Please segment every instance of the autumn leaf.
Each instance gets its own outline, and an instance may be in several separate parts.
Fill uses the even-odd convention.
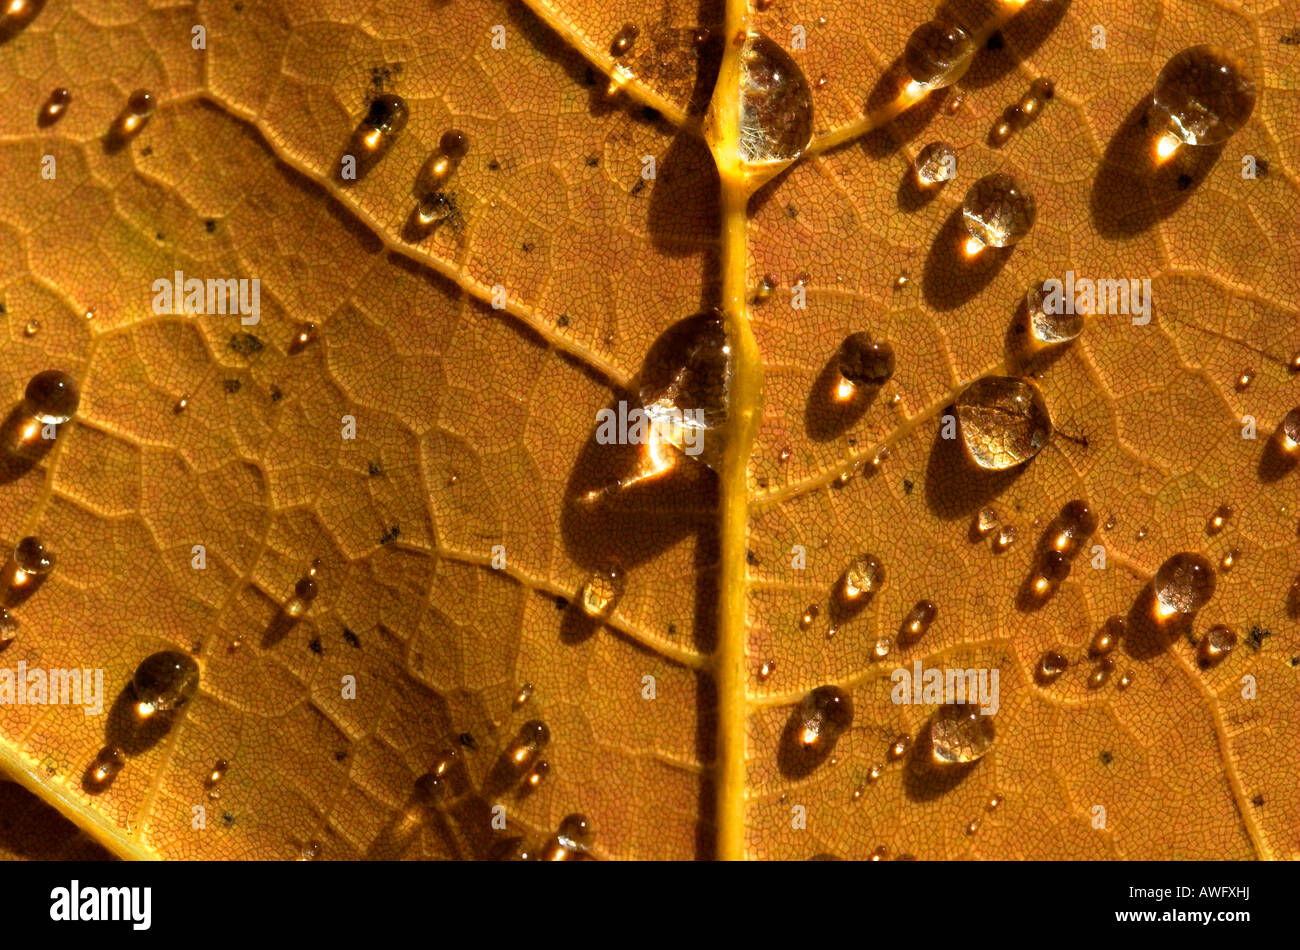
[[[697,857],[1296,858],[1300,835],[1295,753],[1300,554],[1295,465],[1277,431],[1297,399],[1296,45],[1285,5],[1028,0],[947,9],[970,33],[969,69],[947,89],[909,84],[902,53],[933,2],[880,5],[399,2],[374,7],[248,1],[125,11],[53,2],[26,7],[0,27],[0,70],[11,106],[0,120],[0,260],[10,418],[0,491],[11,543],[36,535],[56,559],[48,575],[6,571],[14,633],[0,668],[103,670],[104,705],[0,704],[0,770],[116,855],[133,858]],[[1205,42],[1238,56],[1258,95],[1249,121],[1221,147],[1182,145],[1157,166],[1146,118],[1157,74],[1177,51]],[[964,444],[979,426],[944,432],[970,382],[983,377],[1027,378],[1051,417],[1051,438],[1002,472],[979,469]],[[997,713],[976,761],[935,762],[950,720],[936,702],[896,703],[891,673],[921,667],[998,671]],[[1150,323],[1090,313],[1077,340],[1037,347],[1026,323],[1026,290],[1064,274],[1150,282]],[[706,454],[603,443],[596,420],[654,394],[679,409],[709,380]],[[963,195],[992,173],[1011,173],[1037,204],[1035,224],[1015,247],[964,251]],[[1182,551],[1206,558],[1217,577],[1213,597],[1185,624],[1153,620],[1157,570]],[[159,307],[156,293],[183,278],[260,281],[257,315]],[[51,440],[26,431],[28,380],[51,368],[76,380],[81,405]],[[150,707],[132,680],[144,659],[172,650],[200,671],[197,692],[177,710]],[[878,385],[846,386],[839,354],[851,333],[887,342],[894,359]],[[1096,516],[1062,578],[1036,585],[1072,501]],[[956,179],[922,188],[914,162],[929,142],[951,145]],[[879,566],[863,595],[845,598],[845,573],[866,554]],[[1205,658],[1217,625],[1232,628],[1236,648]],[[969,759],[976,738],[940,751]],[[36,857],[12,836],[0,851]]]

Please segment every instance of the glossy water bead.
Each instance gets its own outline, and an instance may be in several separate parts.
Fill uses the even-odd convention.
[[[1031,193],[1013,176],[1003,173],[998,173],[983,177],[974,183],[967,192],[963,204],[963,218],[965,225],[976,245],[976,249],[984,246],[1003,247],[1014,245],[1028,234],[1036,219],[1036,203]]]
[[[1247,122],[1253,111],[1256,99],[1255,86],[1239,60],[1223,49],[1209,45],[1198,45],[1180,51],[1166,63],[1155,82],[1151,110],[1156,121],[1182,142],[1191,145],[1212,145],[1225,141]]]

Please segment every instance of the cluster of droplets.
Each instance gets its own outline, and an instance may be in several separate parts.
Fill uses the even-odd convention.
[[[1035,595],[1041,598],[1049,595],[1070,573],[1072,562],[1088,539],[1095,533],[1100,519],[1084,500],[1075,499],[1065,505],[1048,530],[1047,542],[1039,557],[1033,587]]]
[[[1000,145],[1008,141],[1015,132],[1026,127],[1038,118],[1047,101],[1053,98],[1055,91],[1054,83],[1046,77],[1040,77],[1032,82],[1029,88],[1016,103],[1008,107],[991,131],[990,138],[993,144]]]

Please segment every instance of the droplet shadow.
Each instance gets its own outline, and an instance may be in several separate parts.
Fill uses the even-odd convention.
[[[25,474],[45,457],[52,448],[56,440],[43,438],[40,426],[26,410],[20,401],[9,413],[0,425],[0,484],[8,484]]]
[[[971,461],[963,445],[959,426],[955,438],[947,439],[942,436],[942,415],[956,415],[955,407],[949,406],[943,411],[927,461],[924,490],[927,506],[934,515],[947,520],[971,517],[981,508],[1008,489],[1028,466],[1021,465],[1008,469],[993,471],[982,470]]]
[[[924,726],[904,758],[902,773],[902,786],[905,794],[910,801],[916,802],[929,801],[947,794],[963,782],[984,758],[967,763],[942,764],[934,761],[932,754],[932,719]]]
[[[803,742],[801,736],[804,726],[800,713],[801,705],[797,703],[791,710],[778,744],[777,763],[780,774],[789,779],[799,779],[807,776],[825,761],[831,755],[837,740],[826,740],[811,746]]]
[[[1285,447],[1285,436],[1280,422],[1271,435],[1264,441],[1257,466],[1257,475],[1263,481],[1269,483],[1277,481],[1295,469],[1300,461],[1300,452],[1288,452]]]
[[[1155,612],[1156,600],[1153,583],[1148,582],[1138,594],[1127,616],[1126,632],[1119,645],[1125,654],[1135,660],[1148,660],[1166,653],[1172,644],[1192,630],[1194,616],[1175,614],[1163,622],[1157,621]]]
[[[999,27],[1002,45],[992,48],[987,45],[976,52],[974,61],[961,81],[964,86],[977,89],[991,85],[1015,70],[1038,49],[1057,27],[1070,6],[1070,0],[1053,0],[1053,2],[1030,2]],[[1005,4],[994,0],[980,0],[976,4],[966,0],[944,0],[940,3],[938,17],[950,19],[971,29],[978,29],[993,13],[1005,8]]]
[[[962,207],[957,207],[950,213],[937,234],[926,257],[922,279],[922,290],[925,301],[938,310],[951,310],[967,302],[987,286],[1002,269],[1014,248],[987,246],[973,256],[967,256],[964,249],[970,234],[964,223]]]
[[[806,402],[804,415],[805,429],[812,440],[821,442],[838,437],[858,421],[878,396],[881,389],[879,385],[856,385],[849,397],[842,399],[836,396],[842,378],[839,369],[839,354],[838,349],[824,365],[811,388]]]

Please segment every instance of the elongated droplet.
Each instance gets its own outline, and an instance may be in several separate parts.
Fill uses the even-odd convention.
[[[903,64],[910,76],[917,82],[931,88],[941,88],[956,82],[969,66],[975,50],[974,41],[968,33],[956,25],[927,21],[915,29],[907,40],[903,55]]]
[[[513,704],[516,709],[520,708],[528,702],[532,696],[534,691],[534,686],[530,683],[524,683],[516,693]]]
[[[917,181],[922,186],[930,186],[954,179],[957,173],[957,156],[954,147],[945,142],[934,142],[925,146],[918,155],[914,165]]]
[[[902,758],[912,746],[912,738],[908,735],[899,735],[894,740],[889,747],[888,754],[889,758],[896,761]]]
[[[229,767],[229,762],[223,759],[219,759],[215,763],[205,779],[205,784],[209,786],[214,786],[220,783],[223,779]]]
[[[586,815],[575,813],[566,816],[561,822],[557,832],[560,842],[567,848],[574,850],[587,850],[594,841],[594,832],[591,820]]]
[[[986,246],[1003,247],[1014,245],[1028,234],[1036,219],[1036,203],[1032,195],[1011,175],[998,173],[983,177],[973,184],[966,194],[963,203],[963,219],[967,229],[980,247]]]
[[[1064,672],[1068,665],[1066,657],[1058,651],[1048,651],[1043,654],[1036,669],[1036,677],[1040,683],[1046,684],[1055,681]]]
[[[837,365],[841,377],[852,386],[878,386],[891,378],[895,367],[895,357],[893,347],[886,341],[875,340],[867,332],[855,332],[847,337],[840,346]]]
[[[520,774],[533,766],[541,752],[549,742],[550,734],[548,727],[539,720],[531,720],[524,723],[515,739],[507,751],[507,759]]]
[[[656,458],[666,452],[680,453],[714,467],[721,462],[731,380],[731,350],[720,313],[713,311],[686,318],[667,332],[663,347],[653,350],[642,370],[638,399],[650,422],[647,451]]]
[[[137,667],[133,679],[133,690],[140,704],[139,711],[142,715],[179,709],[188,703],[197,692],[200,679],[200,670],[195,660],[188,655],[177,651],[163,651],[149,656]]]
[[[855,558],[846,569],[840,588],[840,599],[847,604],[856,604],[869,598],[884,583],[884,570],[879,560],[872,555],[864,553]]]
[[[610,616],[621,598],[624,585],[621,569],[612,566],[604,570],[594,573],[585,581],[580,593],[580,602],[584,613],[593,618],[606,618]]]
[[[919,639],[929,628],[937,615],[937,607],[932,601],[924,600],[917,603],[904,619],[900,631],[900,641],[907,645]]]
[[[0,650],[2,650],[17,637],[20,627],[20,621],[5,608],[0,608]]]
[[[115,746],[107,746],[100,750],[90,770],[90,781],[96,785],[104,785],[111,781],[122,769],[126,761],[125,755],[121,749]]]
[[[45,121],[51,122],[61,117],[66,110],[71,101],[72,97],[70,90],[65,87],[57,87],[50,93],[43,110]]]
[[[740,55],[741,112],[739,149],[742,161],[750,165],[790,162],[805,150],[812,136],[813,114],[810,88],[802,70],[788,52],[764,34],[749,32]]]
[[[820,607],[816,604],[811,604],[806,609],[801,618],[799,623],[800,629],[805,630],[810,628],[820,613]]]
[[[550,770],[550,763],[543,759],[536,762],[524,778],[524,784],[529,790],[533,790],[540,786],[540,785]]]
[[[1080,499],[1076,499],[1069,502],[1063,507],[1054,524],[1056,532],[1051,539],[1051,548],[1072,559],[1078,552],[1080,548],[1096,531],[1099,523],[1097,515],[1086,502]]]
[[[1170,558],[1157,570],[1153,584],[1156,597],[1156,612],[1158,618],[1163,619],[1175,614],[1184,615],[1194,614],[1210,600],[1215,590],[1216,580],[1214,569],[1207,559],[1199,554],[1184,552]]]
[[[802,700],[798,711],[799,723],[798,742],[805,751],[818,751],[829,750],[852,721],[853,705],[850,696],[842,689],[835,686],[823,686],[815,689]]]
[[[396,139],[405,127],[409,116],[409,111],[406,101],[398,95],[386,93],[375,97],[369,104],[366,115],[362,118],[354,138],[357,145],[371,155],[376,156],[387,149]]]
[[[54,568],[56,561],[55,555],[49,550],[41,539],[35,536],[28,536],[21,539],[17,544],[14,551],[14,559],[16,567],[24,574],[40,576],[48,573]]]
[[[978,535],[982,537],[986,536],[998,527],[999,521],[996,510],[990,507],[985,507],[978,512],[975,518],[974,530]]]
[[[1210,534],[1217,534],[1223,529],[1233,513],[1231,506],[1225,504],[1219,506],[1210,517],[1207,523],[1206,531]]]
[[[628,23],[623,26],[615,36],[611,44],[611,55],[616,57],[624,55],[630,51],[640,31],[635,24]]]
[[[993,542],[993,548],[996,552],[1000,553],[1006,550],[1015,542],[1017,535],[1017,531],[1015,525],[1004,525],[1000,530]]]
[[[1227,140],[1247,122],[1255,106],[1256,90],[1240,61],[1223,49],[1207,44],[1185,49],[1174,55],[1161,70],[1154,87],[1152,110],[1154,118],[1181,141],[1190,145],[1211,145]]]
[[[976,761],[991,749],[994,741],[993,716],[981,714],[979,706],[964,704],[950,704],[940,708],[931,724],[930,732],[932,756],[934,761],[941,764],[958,764]]]
[[[1066,300],[1061,291],[1047,286],[1044,281],[1032,286],[1025,297],[1030,331],[1037,341],[1044,344],[1053,344],[1067,342],[1079,336],[1084,326],[1085,314],[1077,309],[1073,300]]]
[[[1127,636],[1127,622],[1125,618],[1118,616],[1113,616],[1107,620],[1094,636],[1089,646],[1089,654],[1094,657],[1104,656],[1114,651],[1123,637]]]
[[[1216,665],[1224,660],[1237,644],[1237,635],[1229,626],[1219,624],[1212,627],[1204,634],[1198,646],[1198,662],[1204,668]]]
[[[1300,406],[1289,411],[1283,419],[1280,428],[1282,448],[1289,453],[1295,453],[1300,450]]]
[[[1041,393],[1033,383],[1022,378],[991,376],[975,380],[958,398],[956,408],[963,440],[971,457],[980,468],[992,470],[1008,469],[1024,463],[1035,456],[1047,442],[1052,432],[1052,422]]]

